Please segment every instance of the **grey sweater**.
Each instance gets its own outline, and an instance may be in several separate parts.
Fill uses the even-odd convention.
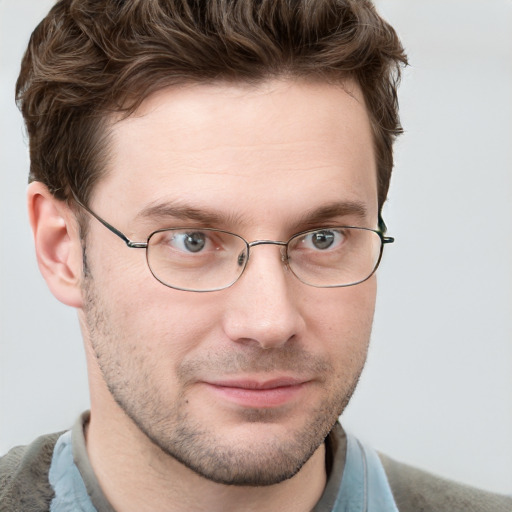
[[[512,512],[512,498],[479,490],[444,479],[395,461],[385,455],[379,455],[387,475],[395,500],[400,512]],[[48,481],[48,474],[56,441],[62,433],[41,436],[28,446],[13,448],[9,453],[0,459],[0,512],[37,512],[48,511],[54,492]],[[338,486],[343,470],[346,442],[343,430],[338,425],[328,438],[328,459],[329,479],[323,496],[315,508],[315,512],[330,512],[332,505],[332,500]],[[83,464],[88,465],[88,459],[78,464],[81,474],[85,475],[86,484],[90,493],[91,486],[95,488],[93,492],[102,493],[92,473],[90,466],[84,468]],[[104,512],[112,510],[110,506],[102,507],[96,499],[95,505],[99,512]],[[78,444],[84,443],[77,448],[85,453],[85,444],[80,438]]]

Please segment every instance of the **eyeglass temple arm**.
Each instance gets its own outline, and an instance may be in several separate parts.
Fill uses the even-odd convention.
[[[380,213],[379,212],[378,225],[381,236],[383,244],[392,243],[395,241],[394,237],[383,236],[387,232],[387,227]]]
[[[123,240],[128,247],[133,248],[147,248],[147,242],[135,242],[131,240],[116,228],[100,217],[80,201],[77,197],[74,191],[72,191],[73,198],[77,204],[102,224],[113,233]],[[383,236],[387,229],[386,224],[379,213],[378,225],[382,238],[382,244],[392,243],[396,240],[392,237]],[[270,242],[260,240],[258,244],[268,243]]]
[[[120,231],[116,228],[100,217],[78,199],[74,191],[72,191],[73,198],[78,205],[102,224],[109,230],[120,238],[125,242],[128,247],[133,248],[146,248],[148,244],[145,242],[135,242],[131,240],[127,237]]]

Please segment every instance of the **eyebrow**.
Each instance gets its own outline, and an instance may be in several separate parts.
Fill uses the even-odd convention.
[[[162,202],[160,203],[152,203],[145,207],[136,215],[136,219],[164,221],[170,218],[182,221],[193,221],[202,224],[206,227],[224,225],[231,223],[240,223],[241,217],[233,214],[227,215],[221,212],[203,208],[201,209],[190,205],[182,204],[178,202]]]
[[[359,201],[342,201],[338,202],[332,202],[314,209],[306,211],[296,223],[294,227],[302,229],[319,225],[341,217],[354,217],[361,220],[366,220],[368,217],[368,210],[364,203]]]
[[[215,210],[200,208],[177,202],[159,202],[149,204],[136,215],[136,219],[163,221],[170,219],[184,221],[191,221],[201,224],[205,227],[214,227],[247,224],[247,220],[243,219],[242,215],[231,213],[226,214]],[[366,220],[369,212],[363,202],[355,201],[341,201],[326,204],[314,209],[305,211],[298,220],[294,222],[293,229],[302,230],[328,222],[341,217],[355,217],[362,220]]]

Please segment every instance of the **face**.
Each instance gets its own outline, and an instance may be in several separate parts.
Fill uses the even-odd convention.
[[[349,400],[364,364],[372,322],[376,289],[374,276],[362,284],[344,288],[315,288],[299,282],[282,261],[278,245],[254,246],[246,271],[231,288],[199,294],[165,287],[150,274],[143,249],[132,249],[91,218],[86,241],[87,269],[83,282],[84,304],[81,319],[86,341],[95,357],[89,361],[93,392],[92,403],[103,400],[103,407],[120,407],[143,434],[164,451],[202,476],[217,482],[242,485],[271,485],[293,476],[321,444]],[[371,130],[361,93],[355,85],[340,86],[290,81],[271,81],[257,86],[205,85],[166,89],[147,99],[137,114],[114,124],[108,173],[96,187],[90,207],[134,241],[144,241],[153,230],[172,227],[210,227],[234,232],[249,240],[285,240],[303,230],[325,226],[348,225],[375,228],[377,224],[376,170]],[[110,397],[93,395],[104,383]]]

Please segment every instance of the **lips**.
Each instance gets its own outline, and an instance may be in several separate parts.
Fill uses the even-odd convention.
[[[263,408],[278,407],[294,400],[302,393],[308,384],[308,380],[286,377],[280,377],[269,380],[243,379],[223,380],[205,383],[209,390],[218,397],[243,407],[256,408]]]

